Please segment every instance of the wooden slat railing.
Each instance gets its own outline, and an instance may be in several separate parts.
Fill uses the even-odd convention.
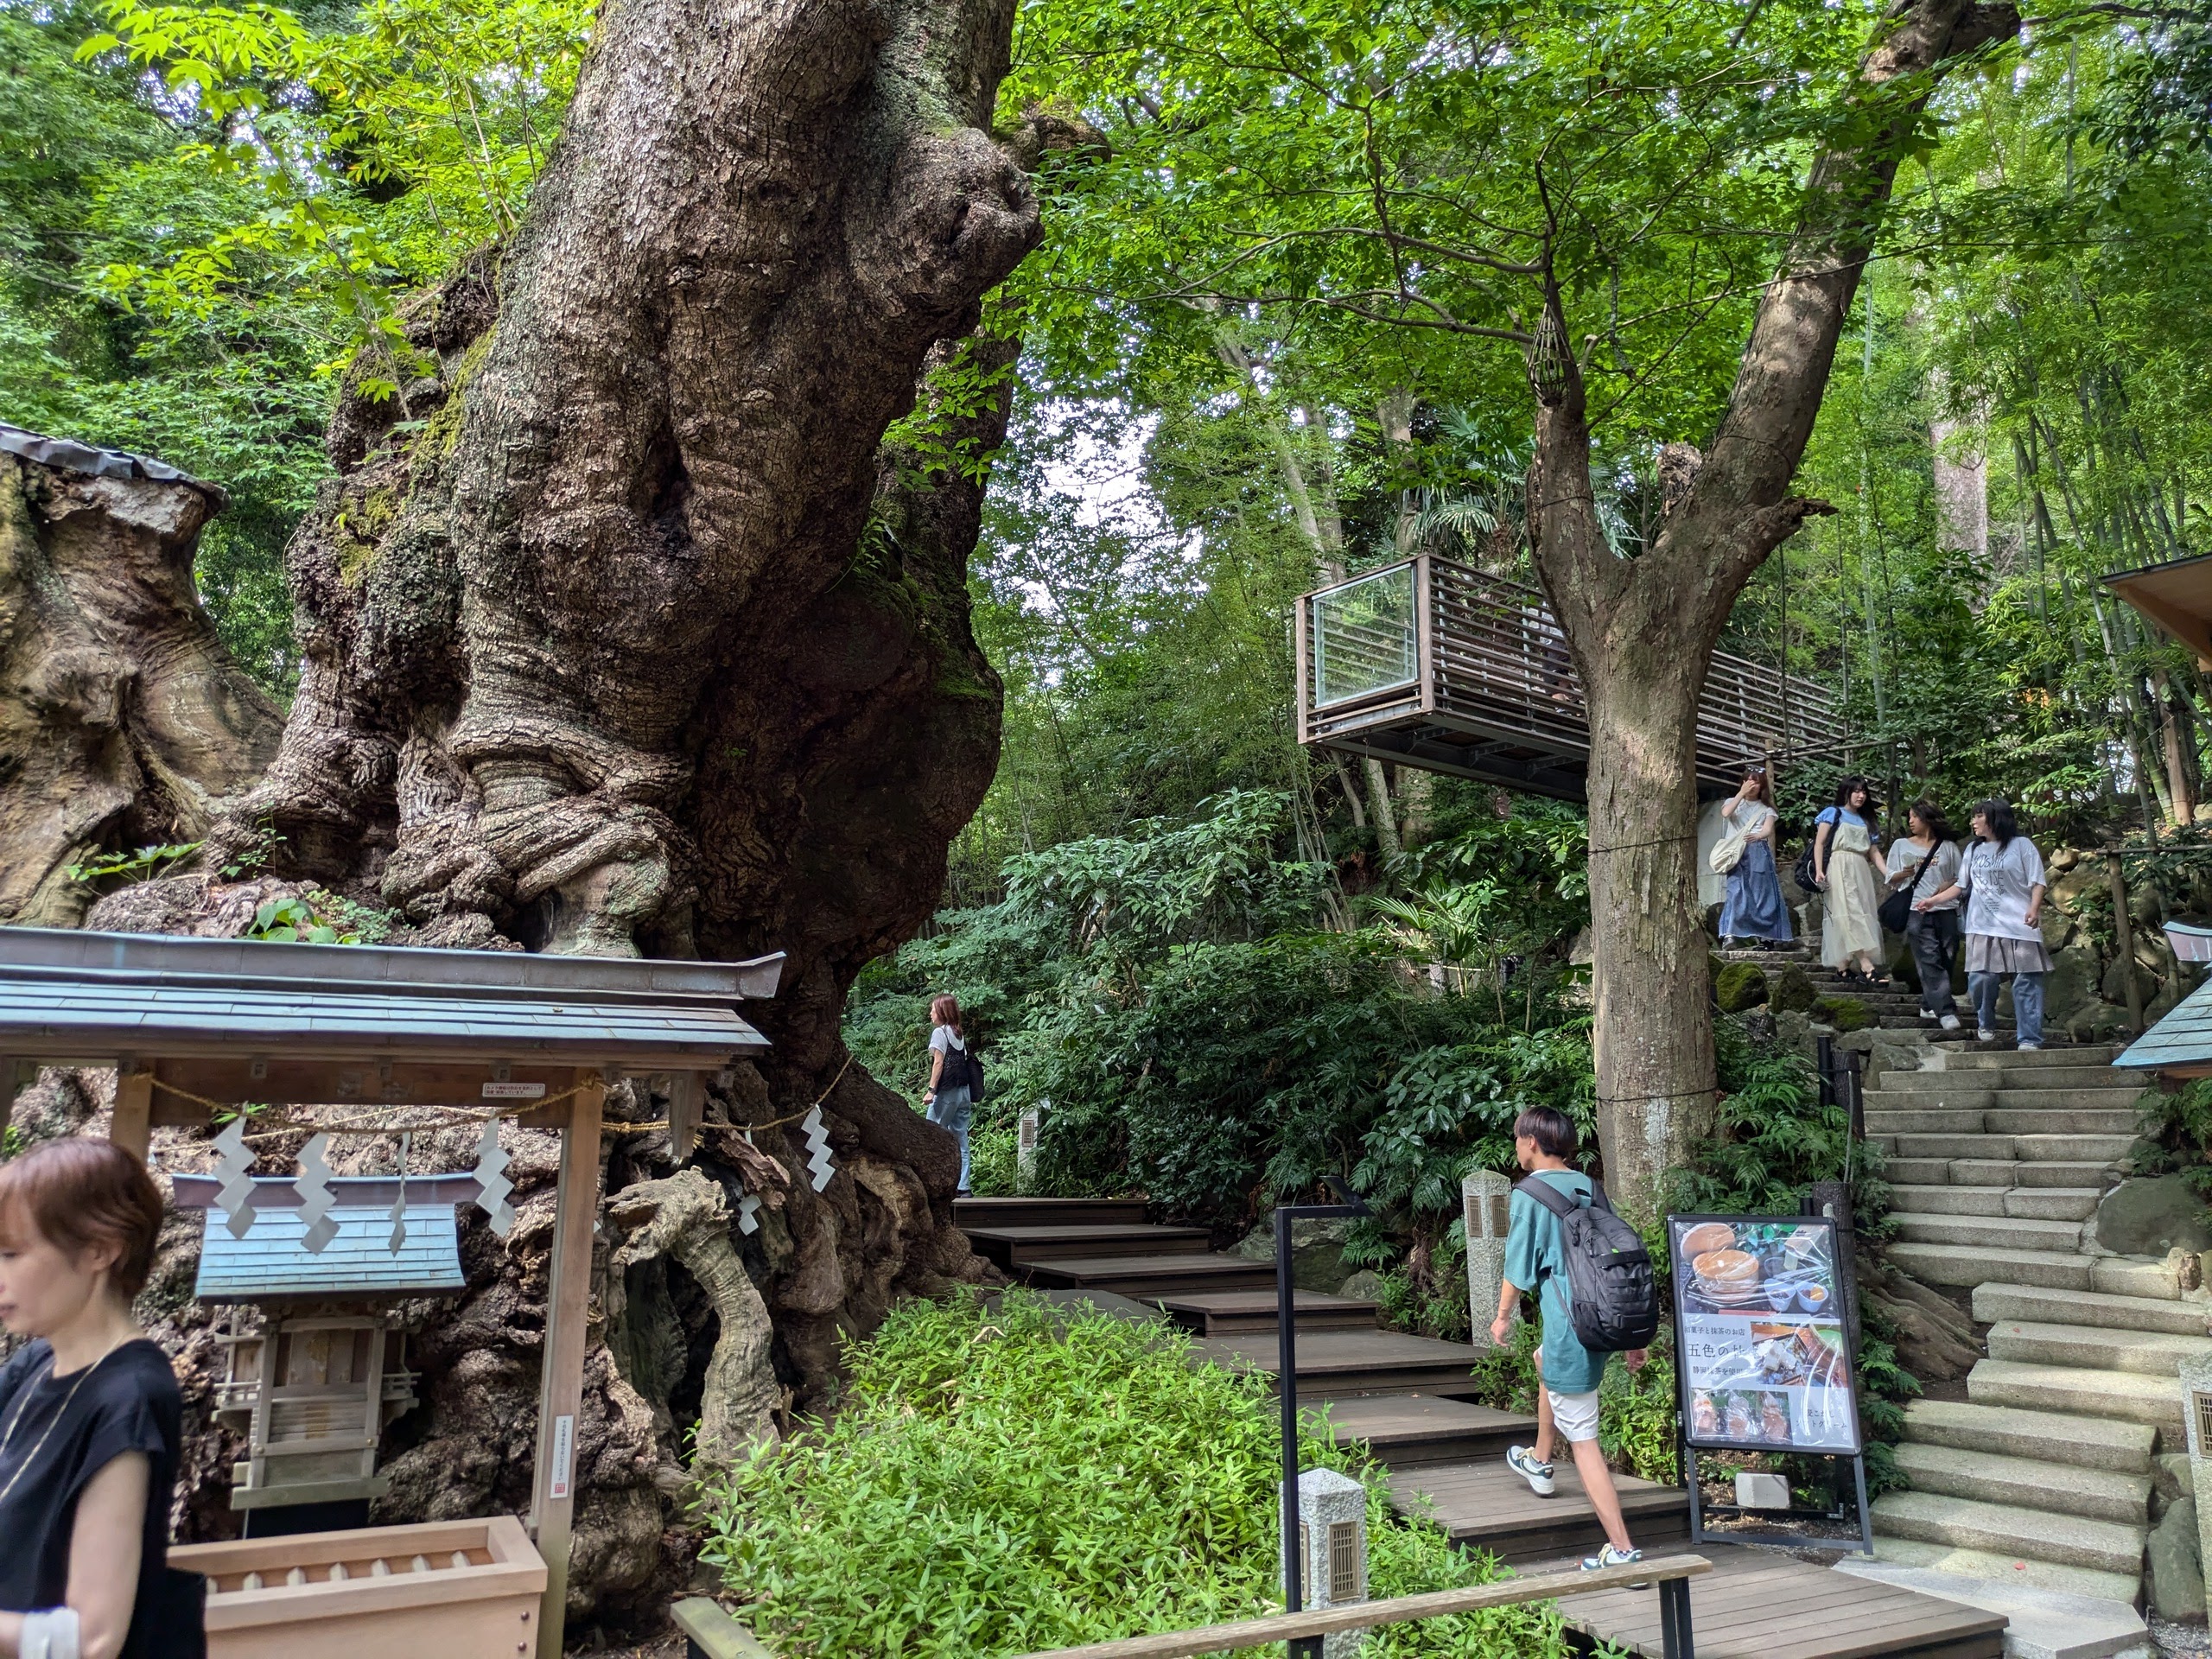
[[[1712,1571],[1712,1562],[1699,1555],[1679,1555],[1613,1567],[1556,1573],[1504,1580],[1484,1585],[1223,1624],[1181,1631],[1135,1637],[1023,1656],[1023,1659],[1198,1659],[1198,1656],[1356,1629],[1363,1629],[1624,1587],[1676,1585]]]
[[[1300,600],[1298,618],[1301,736],[1307,741],[1353,736],[1363,728],[1400,725],[1431,715],[1437,724],[1526,739],[1530,745],[1579,764],[1590,747],[1586,704],[1562,632],[1541,589],[1426,554]],[[1734,767],[1747,759],[1835,751],[1848,746],[1848,732],[1825,687],[1726,652],[1712,658],[1696,719],[1697,769],[1708,782],[1734,782]],[[1321,702],[1315,657],[1317,622],[1329,628],[1340,647],[1377,663],[1409,655],[1415,672],[1406,681]],[[1325,600],[1350,587],[1409,568],[1417,618],[1393,634],[1385,620],[1331,612]]]

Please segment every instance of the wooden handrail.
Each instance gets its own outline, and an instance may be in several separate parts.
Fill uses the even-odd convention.
[[[1684,1580],[1712,1571],[1712,1562],[1698,1555],[1681,1555],[1611,1567],[1510,1579],[1484,1585],[1223,1624],[1189,1630],[1135,1637],[1023,1656],[1021,1659],[1193,1659],[1224,1649],[1250,1648],[1276,1642],[1626,1587]]]

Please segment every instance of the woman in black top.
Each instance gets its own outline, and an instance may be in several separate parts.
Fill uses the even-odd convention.
[[[149,1659],[179,1634],[162,1607],[169,1512],[179,1460],[181,1406],[175,1376],[162,1351],[139,1333],[130,1306],[150,1271],[162,1214],[160,1193],[137,1159],[105,1141],[75,1138],[45,1144],[0,1168],[0,1321],[14,1336],[33,1338],[0,1369],[0,1659]]]

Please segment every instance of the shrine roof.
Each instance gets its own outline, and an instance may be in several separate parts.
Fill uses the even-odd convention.
[[[235,1057],[247,1048],[327,1058],[478,1062],[504,1060],[661,1071],[712,1071],[768,1045],[736,1009],[742,1001],[773,995],[783,967],[780,955],[738,963],[664,961],[355,945],[306,944],[0,927],[0,1057],[103,1065],[191,1056]]]
[[[288,1179],[269,1180],[289,1202],[255,1210],[245,1236],[233,1236],[222,1213],[211,1208],[207,1212],[194,1296],[202,1302],[254,1302],[299,1298],[398,1299],[414,1295],[453,1294],[467,1287],[459,1258],[456,1211],[451,1202],[407,1203],[404,1211],[405,1235],[397,1251],[391,1248],[395,1224],[390,1208],[346,1205],[352,1184],[341,1178],[330,1184],[340,1202],[328,1212],[338,1230],[321,1253],[309,1253],[302,1242],[306,1226]]]

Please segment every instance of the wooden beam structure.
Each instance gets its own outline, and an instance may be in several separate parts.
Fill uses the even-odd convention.
[[[605,1084],[595,1074],[578,1073],[563,1145],[551,1257],[531,1524],[549,1572],[537,1640],[538,1659],[560,1659],[575,1498],[575,1429],[581,1406],[593,1238],[600,1198],[600,1135]]]
[[[671,1098],[671,1132],[682,1143],[696,1131],[705,1077],[767,1046],[735,1006],[777,989],[781,957],[738,963],[672,963],[156,938],[0,927],[0,1123],[4,1123],[19,1082],[41,1065],[113,1066],[118,1077],[110,1138],[145,1161],[155,1127],[207,1125],[227,1109],[251,1103],[321,1109],[330,1128],[372,1133],[385,1109],[415,1106],[467,1109],[562,1135],[530,1526],[546,1573],[534,1646],[539,1659],[559,1659],[563,1632],[606,1090],[618,1078],[658,1079]],[[427,1176],[410,1181],[410,1190],[464,1178]]]

